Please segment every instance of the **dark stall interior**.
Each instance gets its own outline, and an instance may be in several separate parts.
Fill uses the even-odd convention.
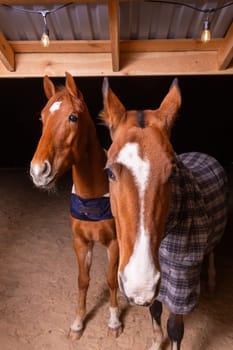
[[[179,83],[182,95],[182,106],[179,117],[173,129],[172,142],[175,149],[178,153],[193,150],[207,152],[215,157],[226,167],[231,166],[233,145],[232,132],[233,101],[232,96],[232,76],[180,76]],[[43,80],[39,78],[28,78],[26,79],[0,79],[1,99],[1,112],[0,145],[1,149],[0,158],[0,167],[27,167],[35,149],[41,133],[40,112],[47,101],[43,91]],[[167,76],[165,77],[109,77],[110,85],[127,109],[134,109],[157,108],[167,92],[174,77]],[[94,78],[80,77],[75,80],[79,88],[83,93],[91,114],[95,122],[102,145],[107,148],[111,142],[106,128],[99,123],[98,114],[102,107],[102,97],[101,92],[102,78]],[[56,85],[64,82],[64,78],[53,78]]]
[[[233,108],[232,87],[233,76],[178,76],[182,97],[182,107],[171,136],[172,143],[177,153],[189,151],[199,151],[208,153],[218,159],[227,171],[231,182],[233,170],[233,158],[232,154],[233,148],[232,128]],[[43,91],[43,78],[28,78],[26,79],[0,79],[1,99],[0,160],[0,168],[22,168],[28,178],[29,165],[39,139],[41,131],[40,112],[47,101]],[[157,108],[166,94],[174,78],[170,76],[163,76],[159,77],[109,77],[110,86],[125,106],[129,109],[152,109]],[[98,114],[102,108],[102,95],[101,90],[102,78],[88,77],[80,77],[75,80],[83,94],[95,123],[102,146],[108,148],[111,141],[107,128],[101,124],[98,118]],[[229,229],[223,241],[223,248],[231,254],[230,247],[228,243],[232,241]],[[53,78],[54,83],[58,85],[64,83],[64,78]]]
[[[2,79],[0,80],[1,98],[0,157],[0,220],[1,224],[0,247],[0,282],[1,308],[0,328],[2,349],[36,350],[53,349],[59,350],[79,348],[84,350],[97,349],[148,349],[152,341],[151,320],[147,308],[129,306],[125,299],[119,294],[120,310],[125,328],[123,334],[117,339],[106,336],[106,330],[109,300],[106,277],[108,263],[106,249],[101,245],[96,245],[88,295],[87,325],[83,336],[76,342],[71,342],[67,335],[74,313],[77,297],[77,276],[78,272],[75,255],[72,244],[72,236],[69,217],[70,194],[72,182],[70,171],[60,179],[56,190],[49,192],[41,191],[33,185],[29,175],[29,165],[36,148],[41,132],[40,112],[46,103],[42,78]],[[178,76],[183,101],[180,113],[172,132],[171,140],[176,152],[197,151],[208,153],[218,159],[226,170],[230,180],[229,220],[221,241],[217,246],[215,252],[217,289],[213,297],[206,293],[207,270],[203,269],[202,276],[203,281],[201,299],[197,310],[185,319],[185,335],[183,343],[183,349],[228,350],[232,348],[232,310],[233,266],[232,262],[233,192],[233,162],[232,119],[233,113],[232,84],[233,78],[229,76]],[[127,109],[156,109],[168,91],[174,77],[168,76],[159,77],[109,77],[110,86]],[[102,78],[76,78],[77,85],[82,92],[95,123],[102,146],[108,148],[111,142],[107,128],[99,123],[98,114],[102,107],[102,99],[101,92]],[[54,78],[55,85],[64,83],[64,78]],[[164,334],[168,312],[165,308],[165,314],[163,318]]]

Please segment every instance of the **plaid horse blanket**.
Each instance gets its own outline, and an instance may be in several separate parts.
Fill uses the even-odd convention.
[[[227,178],[223,168],[214,158],[202,153],[191,152],[182,154],[177,156],[175,170],[171,177],[172,191],[172,197],[170,210],[167,220],[163,239],[160,246],[159,255],[161,270],[161,283],[159,293],[157,299],[168,306],[170,311],[177,314],[188,314],[194,309],[198,302],[200,291],[200,280],[201,266],[205,255],[212,251],[221,238],[224,231],[227,220]]]

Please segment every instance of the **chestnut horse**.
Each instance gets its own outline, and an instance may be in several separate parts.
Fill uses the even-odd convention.
[[[73,339],[78,339],[82,335],[86,310],[86,297],[89,284],[89,272],[91,265],[94,242],[99,241],[107,248],[109,265],[107,280],[110,292],[110,317],[108,325],[109,331],[113,336],[118,336],[121,332],[121,323],[118,317],[117,294],[117,271],[119,256],[118,244],[116,239],[115,224],[111,212],[109,198],[108,178],[104,170],[106,159],[106,153],[98,141],[95,126],[91,118],[85,101],[72,76],[67,72],[65,86],[55,87],[53,83],[48,76],[44,76],[44,90],[48,100],[41,113],[41,118],[43,127],[42,134],[31,162],[30,173],[34,183],[38,188],[49,189],[53,187],[62,174],[72,168],[73,187],[71,197],[71,214],[70,218],[73,232],[73,242],[79,268],[78,281],[78,303],[76,317],[70,328],[69,336]]]
[[[162,349],[163,337],[161,326],[162,303],[166,304],[170,312],[167,324],[167,330],[172,349],[180,350],[184,330],[183,315],[190,313],[197,305],[200,289],[200,271],[204,256],[209,254],[209,285],[212,289],[215,284],[215,276],[213,248],[219,241],[224,231],[227,217],[227,178],[221,165],[213,158],[204,154],[194,152],[176,155],[170,141],[170,132],[181,104],[181,95],[176,78],[158,109],[141,111],[127,110],[110,88],[106,77],[103,84],[103,95],[104,107],[101,117],[109,127],[112,139],[112,144],[108,151],[108,160],[106,166],[110,181],[110,201],[116,224],[120,258],[119,258],[118,281],[120,289],[130,303],[149,307],[155,334],[155,338],[151,349],[156,350]]]

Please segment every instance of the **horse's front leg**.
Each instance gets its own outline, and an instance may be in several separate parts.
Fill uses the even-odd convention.
[[[115,336],[113,337],[118,337],[122,332],[122,324],[119,319],[119,312],[117,298],[117,293],[118,287],[117,276],[118,266],[119,252],[118,243],[116,239],[112,240],[108,246],[108,274],[107,278],[110,294],[110,318],[108,324],[108,335]]]
[[[93,242],[87,242],[83,240],[80,237],[76,236],[74,238],[74,247],[76,254],[78,265],[79,270],[78,275],[78,301],[77,306],[76,317],[70,328],[69,337],[74,340],[79,339],[82,335],[84,327],[83,322],[84,318],[86,314],[86,300],[87,292],[89,285],[89,275],[92,258]]]
[[[162,303],[159,301],[155,300],[151,306],[150,305],[149,309],[152,319],[153,328],[154,334],[154,340],[152,345],[149,350],[161,350],[162,348],[163,338],[163,334],[161,326],[161,321],[162,307]]]
[[[168,334],[171,344],[171,350],[180,350],[181,346],[181,342],[183,338],[184,332],[184,326],[183,317],[182,315],[178,315],[171,313],[168,320],[167,325],[167,330]]]

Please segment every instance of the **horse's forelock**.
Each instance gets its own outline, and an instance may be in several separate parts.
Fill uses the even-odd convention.
[[[72,103],[76,111],[79,112],[79,113],[84,111],[85,109],[85,105],[86,107],[83,96],[80,90],[77,90],[77,95],[73,96],[74,95],[70,95]]]
[[[77,97],[71,97],[72,103],[76,111],[80,113],[84,111],[85,107],[85,104],[83,99],[81,97],[81,99]]]
[[[81,92],[79,90],[79,95],[77,96],[73,96],[69,94],[65,86],[63,85],[58,85],[56,86],[57,98],[62,100],[63,96],[68,96],[73,106],[74,110],[78,112],[78,113],[83,112],[85,108],[83,96]]]

